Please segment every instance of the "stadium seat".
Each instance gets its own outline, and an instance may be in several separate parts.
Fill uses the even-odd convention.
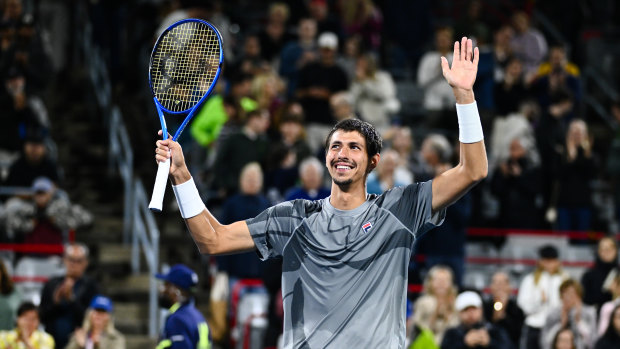
[[[21,258],[16,264],[13,277],[15,281],[15,285],[23,301],[30,301],[37,305],[40,303],[40,294],[45,283],[49,278],[63,274],[64,270],[64,266],[62,260],[59,256],[41,257],[26,257]]]

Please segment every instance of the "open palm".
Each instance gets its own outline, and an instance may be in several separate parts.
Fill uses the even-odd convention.
[[[460,43],[457,40],[454,45],[452,68],[445,57],[441,57],[441,64],[444,77],[451,87],[466,90],[471,90],[476,79],[479,57],[479,51],[477,47],[474,50],[472,40],[465,37],[463,37]]]

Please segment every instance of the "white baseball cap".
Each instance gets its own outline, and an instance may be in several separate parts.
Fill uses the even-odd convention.
[[[329,32],[323,32],[318,38],[318,46],[321,48],[327,48],[335,50],[338,48],[338,38],[335,33]]]
[[[465,291],[458,295],[455,302],[455,307],[458,312],[462,311],[469,307],[478,307],[478,308],[482,307],[482,301],[480,297],[476,292],[470,291]]]

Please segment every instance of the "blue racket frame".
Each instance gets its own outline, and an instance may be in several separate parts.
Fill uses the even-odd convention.
[[[211,24],[203,20],[190,18],[182,20],[174,23],[161,33],[155,44],[151,54],[149,65],[149,86],[151,90],[160,121],[163,139],[167,139],[169,134],[166,124],[164,112],[173,115],[183,114],[189,112],[182,123],[174,134],[171,140],[176,141],[182,132],[191,120],[199,107],[211,93],[216,85],[222,70],[224,55],[222,47],[223,44],[220,32]],[[154,53],[159,46],[163,37],[171,30],[178,26],[188,22],[198,22],[206,25],[215,31],[219,46],[219,61],[217,69],[211,85],[198,102],[191,107],[182,111],[172,111],[167,109],[158,101],[151,78]],[[163,199],[170,168],[170,157],[165,161],[159,162],[149,209],[158,212],[162,211]]]
[[[192,119],[199,106],[209,97],[219,78],[221,72],[224,59],[223,46],[221,35],[218,29],[208,22],[200,19],[190,18],[176,22],[163,31],[158,38],[151,53],[149,68],[149,86],[151,90],[161,124],[162,132],[162,137],[166,139],[168,132],[165,119],[164,112],[174,115],[184,114],[190,111],[182,123],[174,134],[172,140],[176,141],[184,129]],[[162,106],[155,95],[151,79],[152,74],[151,74],[153,55],[160,43],[160,42],[167,32],[180,25],[189,22],[200,22],[210,27],[216,34],[220,50],[219,49],[220,54],[217,72],[210,87],[200,100],[191,108],[177,112],[171,111]]]

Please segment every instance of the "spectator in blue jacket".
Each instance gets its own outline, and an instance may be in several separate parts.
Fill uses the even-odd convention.
[[[169,309],[169,313],[165,321],[165,325],[156,349],[162,349],[166,348],[175,349],[210,349],[212,345],[210,337],[209,328],[204,317],[196,307],[194,302],[193,291],[198,282],[198,277],[196,273],[185,265],[178,264],[171,267],[169,271],[165,274],[156,274],[155,277],[165,282],[160,292],[159,303],[161,307]]]

